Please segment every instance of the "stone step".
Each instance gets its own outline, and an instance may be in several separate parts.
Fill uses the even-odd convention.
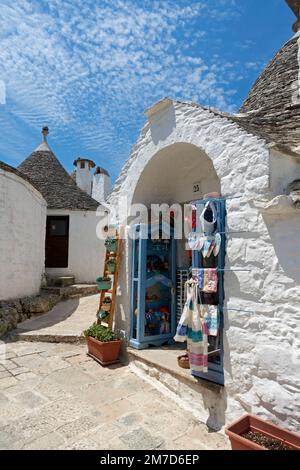
[[[85,344],[86,340],[83,334],[79,335],[80,334],[45,334],[42,332],[21,332],[17,329],[9,333],[9,338],[14,341],[38,342],[57,343],[80,344]]]
[[[67,276],[51,276],[47,275],[47,286],[50,287],[60,287],[62,288],[74,285],[75,283],[75,276],[71,275]]]
[[[61,299],[74,298],[87,296],[97,294],[98,292],[98,288],[96,284],[74,284],[69,286],[63,287],[46,287],[42,288],[42,291],[45,292],[57,295],[61,297]]]
[[[131,348],[127,349],[129,365],[136,374],[153,384],[154,386],[167,395],[183,408],[192,413],[196,419],[205,424],[213,431],[218,431],[219,438],[221,447],[228,448],[228,442],[224,434],[224,430],[226,406],[226,395],[223,387],[205,380],[199,379],[191,375],[190,370],[183,369],[178,366],[177,359],[178,356],[184,354],[184,350],[179,346],[169,346],[160,348],[151,348],[144,350],[138,350]]]

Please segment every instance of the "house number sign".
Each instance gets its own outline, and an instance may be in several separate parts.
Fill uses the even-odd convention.
[[[193,193],[196,194],[200,193],[201,191],[201,183],[199,182],[195,183],[193,185]]]

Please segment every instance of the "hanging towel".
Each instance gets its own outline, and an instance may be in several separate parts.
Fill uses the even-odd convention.
[[[218,289],[218,273],[216,268],[210,268],[203,270],[205,271],[204,276],[204,283],[203,292],[208,293],[216,293]]]
[[[195,372],[208,373],[208,333],[206,324],[201,317],[198,308],[194,309],[193,316],[193,327],[194,337],[192,338],[188,337],[187,343],[188,347],[188,353],[189,357],[190,369]]]
[[[194,280],[197,284],[200,290],[202,290],[204,286],[204,272],[205,270],[201,268],[193,268],[192,271],[192,276]]]
[[[197,283],[200,290],[205,293],[216,293],[218,290],[218,272],[216,268],[209,268],[205,269],[201,268],[193,268],[192,271],[192,276],[195,282]]]

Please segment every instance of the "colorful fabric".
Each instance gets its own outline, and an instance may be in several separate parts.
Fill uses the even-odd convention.
[[[213,252],[215,257],[217,257],[220,251],[222,239],[220,234],[218,232],[215,236],[215,246]]]
[[[207,328],[207,332],[208,336],[215,336],[215,338],[218,334],[218,310],[217,306],[211,305],[201,305],[201,312],[202,318],[203,318]]]
[[[202,250],[202,254],[204,258],[209,257],[208,255],[209,251],[211,254],[211,246],[213,242],[214,241],[207,238],[206,239]]]
[[[203,372],[207,372],[208,368],[208,328],[203,316],[201,315],[201,311],[197,301],[198,295],[198,286],[196,282],[192,281],[188,281],[186,284],[187,294],[187,299],[177,330],[174,340],[178,342],[182,342],[187,341],[188,353],[189,355],[190,367],[192,371]]]
[[[178,325],[176,334],[174,338],[175,342],[186,342],[188,333],[188,329],[192,324],[192,319],[194,307],[196,305],[195,288],[190,282],[187,282],[185,286],[187,299]]]
[[[218,288],[218,273],[216,268],[210,268],[205,270],[205,285],[203,291],[204,292],[209,293],[213,293],[217,292]]]
[[[216,293],[218,290],[218,272],[216,268],[209,268],[205,269],[201,268],[196,268],[192,269],[192,276],[196,283],[197,283],[200,290],[205,293]]]
[[[205,236],[195,232],[191,232],[188,237],[187,242],[187,249],[194,251],[201,251],[204,258],[209,258],[212,254],[216,257],[218,256],[220,249],[222,240],[221,235],[217,233],[211,236]]]
[[[214,252],[214,250],[216,245],[214,240],[212,240],[210,244],[209,251],[208,249],[207,256],[205,257],[209,258],[210,258],[210,257]]]

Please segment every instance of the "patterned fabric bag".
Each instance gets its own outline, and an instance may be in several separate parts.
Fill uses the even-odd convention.
[[[187,340],[188,328],[190,324],[191,326],[194,306],[197,300],[195,296],[195,284],[188,281],[185,285],[186,293],[186,297],[187,299],[178,325],[176,334],[174,338],[175,342],[184,342]]]
[[[174,340],[178,342],[183,342],[187,340],[188,351],[190,366],[190,370],[198,372],[208,372],[208,332],[206,323],[201,315],[201,311],[198,304],[198,287],[196,281],[189,281],[186,283],[187,293],[187,300],[180,320]]]

